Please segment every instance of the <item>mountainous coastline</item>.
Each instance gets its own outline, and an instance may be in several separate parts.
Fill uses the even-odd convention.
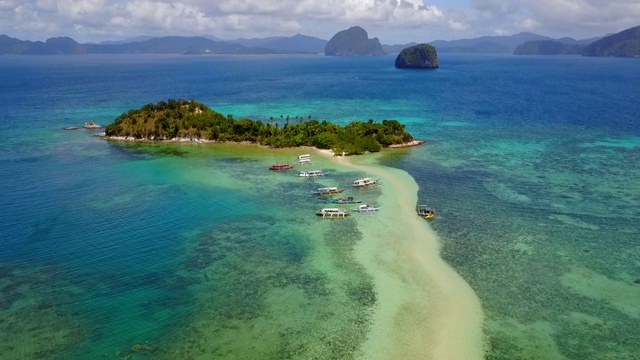
[[[333,36],[325,46],[325,55],[336,56],[372,56],[385,55],[387,54],[377,38],[368,39],[368,34],[364,29],[358,26],[354,26],[346,30],[340,31]]]
[[[594,56],[635,57],[640,56],[640,26],[636,26],[622,31],[618,33],[596,38],[580,40],[576,40],[571,38],[563,38],[555,40],[541,40],[529,41],[517,47],[514,51],[514,55],[571,55]]]
[[[529,41],[515,48],[513,55],[580,55],[584,49],[584,45],[576,44],[569,44],[554,40],[538,40],[534,41]]]
[[[477,38],[453,40],[449,41],[439,40],[428,42],[437,48],[440,53],[513,53],[516,47],[528,41],[537,40],[551,40],[551,38],[531,33],[524,32],[508,36],[485,36]]]
[[[584,56],[603,56],[626,57],[640,57],[640,26],[636,26],[598,40],[586,46],[582,54]]]
[[[299,34],[288,37],[281,36],[249,39],[222,40],[212,36],[173,36],[157,37],[141,36],[125,40],[109,41],[82,44],[69,37],[56,37],[41,41],[22,40],[5,35],[0,35],[0,55],[71,55],[94,54],[179,54],[192,55],[215,54],[318,54],[324,52],[328,55],[382,55],[388,53],[398,53],[403,49],[418,44],[412,41],[406,44],[382,45],[377,38],[369,39],[366,31],[360,27],[355,26],[349,29],[339,32],[329,41],[315,37]],[[450,40],[436,40],[429,43],[438,49],[438,53],[512,53],[518,55],[546,55],[579,54],[586,56],[640,56],[640,25],[612,35],[581,40],[565,37],[557,39],[525,32],[509,36],[486,36],[468,39]]]
[[[251,40],[228,41],[216,40],[206,37],[193,37],[171,36],[152,38],[143,37],[138,40],[119,42],[105,42],[98,44],[81,44],[68,37],[49,38],[45,42],[37,41],[21,40],[4,35],[0,35],[0,55],[68,55],[91,54],[189,54],[193,55],[204,54],[315,54],[323,52],[326,41],[318,38],[298,34],[291,37],[280,37],[263,39],[262,43],[259,39]]]

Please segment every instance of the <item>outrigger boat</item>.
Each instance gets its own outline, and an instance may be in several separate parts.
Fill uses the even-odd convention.
[[[299,176],[302,177],[320,177],[325,176],[325,174],[327,174],[320,170],[312,170],[308,171],[300,171]]]
[[[316,210],[316,215],[321,216],[324,218],[343,218],[349,215],[349,213],[344,210],[336,208],[323,208],[317,211]]]
[[[287,163],[283,164],[275,164],[268,168],[271,170],[286,170],[293,169],[293,165],[291,165]]]
[[[381,208],[379,207],[375,207],[374,205],[368,204],[362,204],[356,209],[354,209],[354,211],[365,212],[374,212],[379,210]]]
[[[309,154],[298,155],[298,160],[297,160],[299,164],[304,165],[311,164],[311,155]]]
[[[436,216],[435,215],[435,208],[431,207],[427,205],[417,205],[416,209],[418,216],[422,216],[426,219],[431,219]]]
[[[352,184],[353,187],[369,187],[380,186],[380,182],[379,180],[368,177],[364,177],[353,181]]]
[[[339,189],[336,187],[322,187],[324,188],[319,188],[315,191],[313,193],[321,195],[331,195],[341,193],[345,191],[344,189]]]
[[[337,204],[351,204],[360,203],[363,201],[361,200],[357,200],[352,197],[343,198],[341,197],[339,198],[333,198],[331,202]]]

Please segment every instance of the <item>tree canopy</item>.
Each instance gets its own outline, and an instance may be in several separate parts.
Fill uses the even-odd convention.
[[[310,117],[281,118],[277,123],[272,116],[268,121],[253,120],[248,118],[234,119],[232,115],[225,116],[194,100],[170,99],[166,101],[160,101],[155,104],[150,103],[139,109],[133,109],[121,115],[112,123],[105,127],[106,137],[132,137],[137,139],[158,141],[185,138],[193,140],[202,139],[223,142],[250,142],[278,148],[285,147],[311,146],[322,149],[331,149],[336,153],[359,154],[366,152],[376,152],[389,145],[406,143],[412,141],[413,137],[405,131],[405,126],[396,120],[384,120],[380,123],[372,121],[354,121],[343,127],[324,120],[320,121]]]

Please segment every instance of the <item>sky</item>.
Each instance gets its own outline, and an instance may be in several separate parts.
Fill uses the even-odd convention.
[[[44,40],[50,37],[69,36],[82,43],[125,39],[141,36],[211,36],[222,39],[229,39],[277,36],[290,36],[300,33],[328,40],[337,32],[355,25],[363,27],[371,38],[376,37],[384,44],[398,44],[477,37],[488,35],[510,35],[525,31],[557,38],[566,36],[583,39],[617,32],[640,24],[640,0],[180,0],[176,1],[160,0],[0,0],[0,33],[24,40]]]

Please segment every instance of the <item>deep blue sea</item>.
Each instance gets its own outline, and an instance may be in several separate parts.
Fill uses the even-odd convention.
[[[282,174],[265,174],[265,165],[293,158],[295,151],[260,154],[241,146],[111,144],[93,136],[97,131],[61,129],[90,120],[106,125],[127,110],[170,98],[195,99],[224,114],[259,119],[310,116],[343,124],[353,120],[398,119],[414,137],[428,141],[424,146],[385,153],[380,163],[407,171],[418,181],[420,201],[435,206],[439,215],[430,223],[442,240],[442,255],[477,292],[485,314],[487,359],[639,359],[640,312],[640,59],[440,54],[441,69],[430,71],[394,69],[392,56],[355,58],[315,56],[165,56],[143,55],[85,56],[0,56],[0,173],[3,195],[0,204],[0,352],[2,359],[191,358],[263,359],[356,358],[367,331],[369,305],[356,295],[370,288],[370,279],[350,254],[358,236],[350,219],[332,228],[308,224],[300,209],[312,211],[319,204],[307,198],[314,185]],[[346,181],[355,175],[342,172],[336,178]],[[337,233],[350,241],[334,242]]]

